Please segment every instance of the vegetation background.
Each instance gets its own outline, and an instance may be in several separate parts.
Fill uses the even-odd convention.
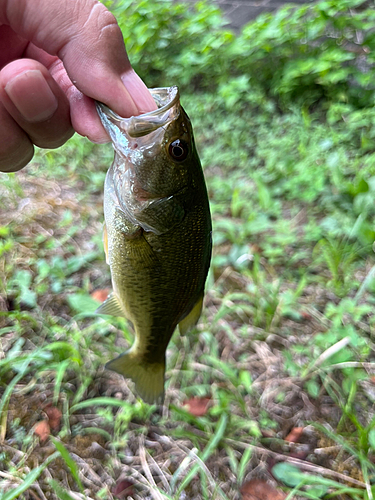
[[[114,155],[110,146],[95,146],[77,135],[58,151],[39,151],[30,166],[19,174],[1,174],[0,196],[0,499],[200,499],[289,500],[293,498],[372,500],[375,496],[375,369],[374,354],[375,314],[375,202],[375,4],[358,0],[325,0],[300,7],[287,6],[274,14],[264,14],[235,36],[227,28],[220,12],[211,2],[197,2],[194,6],[163,0],[120,0],[106,3],[119,19],[132,64],[150,87],[179,85],[183,103],[193,123],[210,195],[214,229],[214,253],[207,286],[205,309],[197,330],[185,338],[175,335],[168,350],[166,400],[162,408],[145,404],[133,395],[130,382],[103,370],[103,364],[132,343],[132,331],[124,319],[94,316],[93,312],[111,284],[101,241],[103,180]]]

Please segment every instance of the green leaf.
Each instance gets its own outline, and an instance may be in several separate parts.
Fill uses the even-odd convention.
[[[286,462],[281,462],[277,464],[272,468],[272,473],[274,477],[282,482],[288,486],[294,487],[304,482],[306,475],[300,471],[297,467]]]
[[[321,388],[317,381],[314,379],[310,379],[312,380],[308,380],[305,384],[307,391],[310,396],[315,399],[317,398],[320,392],[320,388]]]
[[[19,300],[30,308],[34,308],[36,305],[36,293],[32,290],[30,288],[32,280],[32,275],[30,271],[26,270],[19,270],[13,278],[12,282],[20,291]]]
[[[274,477],[282,482],[288,486],[293,487],[299,486],[308,485],[324,486],[330,488],[342,489],[343,485],[339,482],[316,475],[309,474],[301,472],[297,467],[293,465],[286,462],[281,462],[272,467],[272,473]]]
[[[90,295],[81,293],[72,294],[67,296],[68,303],[72,309],[78,313],[89,313],[93,312],[97,309],[100,304],[99,302],[93,299]]]
[[[249,371],[245,370],[241,370],[239,373],[239,380],[249,395],[250,394],[252,393],[252,379],[251,374]]]

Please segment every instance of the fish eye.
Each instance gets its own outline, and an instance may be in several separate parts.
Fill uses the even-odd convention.
[[[188,146],[186,142],[180,139],[176,139],[169,144],[169,146],[168,150],[170,155],[174,161],[181,162],[187,158],[189,150]]]

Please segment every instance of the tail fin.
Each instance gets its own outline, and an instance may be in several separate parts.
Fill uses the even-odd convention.
[[[159,363],[145,363],[142,357],[132,352],[131,349],[118,357],[107,363],[105,367],[122,375],[126,378],[131,378],[135,384],[136,391],[143,400],[149,404],[162,403],[164,398],[164,384],[165,362]]]

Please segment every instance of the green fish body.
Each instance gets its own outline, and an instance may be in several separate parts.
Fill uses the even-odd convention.
[[[127,119],[121,118],[99,102],[97,107],[100,118],[112,140],[115,151],[115,159],[106,176],[104,197],[105,233],[104,237],[107,259],[111,272],[113,292],[98,310],[99,313],[125,317],[133,323],[136,340],[128,351],[108,363],[106,367],[132,379],[139,395],[148,403],[162,402],[164,393],[165,353],[177,324],[182,335],[195,325],[201,313],[205,283],[211,256],[211,220],[206,186],[199,158],[195,147],[191,123],[180,103],[177,87],[150,90],[159,107],[156,111]]]

